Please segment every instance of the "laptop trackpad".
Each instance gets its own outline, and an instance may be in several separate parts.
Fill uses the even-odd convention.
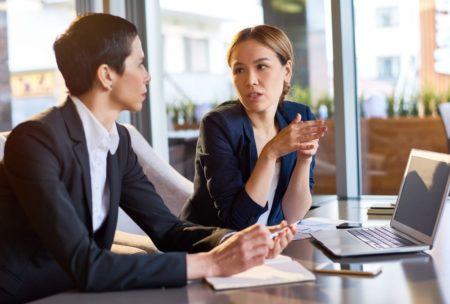
[[[349,233],[348,230],[334,230],[332,231],[320,231],[312,233],[313,238],[314,238],[321,243],[326,245],[327,248],[336,255],[346,255],[359,254],[362,252],[371,252],[375,249],[361,241]]]

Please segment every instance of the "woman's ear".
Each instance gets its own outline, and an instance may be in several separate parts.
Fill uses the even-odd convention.
[[[284,66],[285,68],[286,73],[285,76],[284,80],[287,82],[290,82],[292,75],[292,60],[288,60]]]
[[[112,89],[113,77],[113,72],[110,67],[106,64],[103,64],[98,67],[97,72],[97,77],[102,87],[107,90],[111,90]]]

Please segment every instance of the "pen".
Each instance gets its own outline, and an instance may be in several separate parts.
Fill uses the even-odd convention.
[[[276,231],[271,233],[270,235],[272,239],[279,235],[286,227],[284,227]]]

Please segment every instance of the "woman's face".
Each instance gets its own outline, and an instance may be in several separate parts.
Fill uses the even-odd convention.
[[[131,53],[125,60],[125,69],[122,75],[116,74],[114,78],[111,94],[111,96],[121,110],[127,110],[135,112],[141,110],[144,99],[145,100],[147,92],[147,87],[151,79],[144,63],[144,54],[140,40],[137,35],[131,46]]]
[[[231,54],[230,60],[233,82],[241,102],[247,111],[251,113],[258,113],[270,110],[275,111],[282,93],[283,87],[285,81],[290,81],[292,63],[290,60],[283,66],[273,50],[254,40],[247,40],[236,45]]]

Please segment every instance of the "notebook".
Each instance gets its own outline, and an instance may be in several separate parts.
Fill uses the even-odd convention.
[[[368,215],[391,215],[394,213],[395,205],[395,204],[386,203],[384,204],[375,204],[369,207],[368,211],[367,212]]]
[[[413,252],[431,249],[438,228],[439,222],[449,190],[450,174],[450,155],[427,151],[413,149],[410,153],[397,200],[396,206],[392,217],[389,226],[381,227],[360,228],[344,230],[324,231],[318,231],[311,234],[314,239],[336,256],[352,256],[394,253]]]
[[[207,277],[206,280],[215,290],[222,290],[243,288],[263,286],[282,284],[315,280],[315,275],[299,263],[287,256],[281,255],[274,259],[269,259],[262,265],[257,266],[240,273],[226,277]]]

